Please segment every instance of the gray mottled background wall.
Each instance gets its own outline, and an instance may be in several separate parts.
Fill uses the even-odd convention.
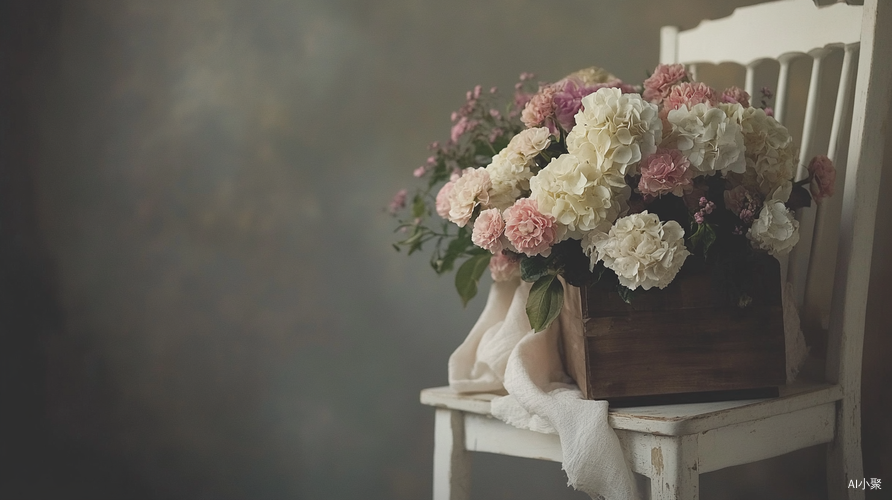
[[[408,258],[391,250],[393,220],[383,211],[391,194],[411,181],[411,170],[425,161],[427,142],[448,137],[448,114],[462,104],[464,91],[478,84],[510,90],[519,73],[530,70],[546,81],[595,63],[630,81],[640,81],[657,62],[659,26],[669,23],[691,28],[699,18],[719,17],[752,0],[604,0],[528,1],[188,0],[170,1],[36,0],[2,4],[0,127],[0,367],[2,371],[0,496],[4,498],[177,499],[415,499],[430,496],[433,411],[416,403],[419,389],[445,383],[447,355],[461,342],[483,305],[478,299],[463,310],[448,278],[436,279],[423,256]],[[864,419],[865,473],[887,479],[892,431],[881,415],[890,410],[890,329],[882,314],[892,290],[890,198],[886,195],[878,221],[865,346]],[[806,499],[823,495],[823,451],[817,447],[754,466],[733,468],[702,477],[704,499]],[[477,455],[473,489],[476,498],[585,498],[567,489],[559,464]]]

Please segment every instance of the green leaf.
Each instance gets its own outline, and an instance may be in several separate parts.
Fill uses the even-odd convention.
[[[522,259],[520,265],[521,279],[527,282],[535,282],[550,272],[547,260],[543,257],[539,256],[535,256]]]
[[[455,284],[464,306],[477,294],[479,280],[487,267],[492,256],[489,252],[472,256],[461,265],[455,275]]]
[[[426,214],[427,208],[424,199],[420,194],[416,194],[413,201],[413,207],[412,209],[413,217],[418,218],[422,217]]]
[[[691,250],[695,250],[698,247],[702,246],[703,252],[703,256],[706,257],[710,248],[716,240],[717,236],[713,224],[706,223],[698,224],[696,222],[692,222],[692,228],[694,231],[690,238]]]
[[[623,301],[627,304],[631,304],[634,295],[634,291],[620,284],[617,284],[617,292]]]
[[[557,276],[549,274],[541,277],[535,282],[531,288],[526,307],[527,316],[533,329],[538,332],[545,329],[558,317],[563,305],[564,295],[563,286]]]
[[[713,225],[709,224],[704,224],[704,233],[702,239],[704,257],[706,257],[711,246],[716,240],[716,234]]]

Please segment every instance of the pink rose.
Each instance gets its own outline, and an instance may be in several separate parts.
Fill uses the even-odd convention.
[[[448,219],[450,208],[449,196],[454,186],[454,181],[449,181],[441,188],[436,197],[435,205],[437,213],[444,219]]]
[[[643,98],[651,102],[660,102],[668,96],[671,88],[675,85],[689,79],[687,72],[682,64],[676,64],[668,65],[660,64],[649,78],[644,81],[644,85]]]
[[[503,252],[499,252],[492,257],[489,265],[493,281],[499,282],[506,281],[520,277],[520,259],[516,255]]]
[[[692,190],[692,173],[689,160],[679,151],[675,149],[666,149],[661,148],[641,162],[641,177],[638,188],[642,194],[656,197],[668,193],[680,196]]]
[[[505,235],[518,251],[529,256],[540,254],[547,257],[550,253],[551,247],[556,238],[555,220],[552,216],[542,214],[538,210],[536,201],[528,198],[518,199],[514,205],[505,210]]]
[[[505,228],[505,224],[500,211],[495,207],[490,209],[481,211],[476,220],[473,227],[471,240],[474,244],[495,254],[500,253],[503,245],[500,239]]]
[[[808,170],[811,178],[810,186],[810,190],[815,201],[821,202],[823,198],[829,197],[834,194],[836,173],[834,165],[828,157],[823,155],[818,155],[812,159],[808,166]]]
[[[750,96],[746,91],[735,86],[731,86],[723,91],[720,101],[726,103],[735,103],[739,104],[745,108],[750,107]]]

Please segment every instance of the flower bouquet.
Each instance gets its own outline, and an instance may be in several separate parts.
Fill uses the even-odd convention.
[[[532,328],[542,330],[558,317],[564,301],[564,284],[605,290],[628,304],[668,286],[691,258],[711,271],[711,292],[736,307],[746,308],[760,289],[752,278],[764,255],[783,256],[800,240],[794,210],[833,194],[834,168],[825,156],[810,161],[807,178],[793,183],[798,166],[797,150],[786,128],[775,120],[768,105],[771,93],[763,88],[761,105],[752,106],[747,92],[735,87],[720,92],[692,79],[682,65],[661,65],[640,85],[627,84],[600,68],[583,69],[558,81],[532,88],[532,74],[522,74],[511,102],[502,108],[494,104],[498,91],[469,90],[465,104],[453,114],[450,141],[430,145],[433,153],[414,174],[428,182],[411,197],[403,189],[390,204],[394,214],[410,210],[398,226],[404,237],[393,246],[414,253],[430,242],[435,246],[430,263],[437,273],[449,272],[460,261],[455,277],[456,288],[465,303],[476,294],[478,282],[488,265],[495,281],[519,277],[532,284],[526,309]]]

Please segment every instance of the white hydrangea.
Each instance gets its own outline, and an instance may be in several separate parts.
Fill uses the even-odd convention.
[[[603,165],[606,170],[616,170],[620,175],[635,174],[639,160],[656,151],[657,143],[662,135],[662,123],[658,115],[658,109],[656,105],[646,101],[637,94],[624,94],[617,88],[603,88],[582,98],[582,108],[575,116],[576,124],[567,136],[567,146],[569,152],[594,164]]]
[[[569,238],[581,239],[586,233],[593,230],[604,222],[611,223],[628,209],[627,201],[631,193],[629,186],[617,187],[617,174],[604,171],[600,166],[579,158],[571,154],[563,154],[553,160],[534,177],[530,180],[531,198],[535,200],[541,213],[553,216],[563,231],[561,240]]]
[[[759,108],[745,108],[740,122],[746,151],[745,157],[747,170],[737,181],[755,190],[766,196],[794,178],[798,161],[796,148],[787,129]]]
[[[653,287],[664,288],[673,280],[690,252],[685,248],[683,228],[675,221],[661,222],[656,214],[651,214],[646,211],[621,218],[606,233],[594,231],[585,237],[582,242],[583,250],[590,257],[592,268],[599,261],[603,261],[605,266],[616,273],[620,283],[633,291],[639,287],[647,290]]]
[[[765,250],[770,254],[776,256],[782,256],[788,254],[799,241],[799,223],[794,217],[792,212],[786,207],[785,202],[790,196],[792,184],[788,182],[776,189],[764,204],[757,218],[747,233],[747,236],[754,248]]]
[[[743,173],[746,167],[746,161],[744,155],[744,143],[741,126],[726,113],[722,108],[700,103],[689,108],[685,105],[669,112],[667,118],[673,129],[667,140],[675,141],[677,147],[689,160],[693,168],[701,174],[709,175],[717,171]]]

